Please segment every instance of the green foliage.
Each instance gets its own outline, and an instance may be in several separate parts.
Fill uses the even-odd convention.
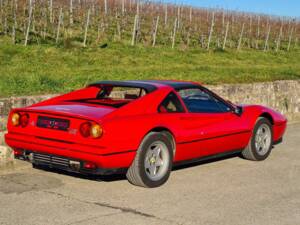
[[[243,50],[239,52],[235,50],[224,50],[219,49],[209,52],[201,48],[185,49],[172,49],[168,47],[152,48],[138,45],[133,47],[126,44],[107,42],[101,44],[96,47],[84,48],[73,40],[66,40],[56,47],[45,44],[38,46],[11,45],[8,40],[0,39],[0,96],[25,95],[48,93],[67,92],[81,87],[91,82],[99,80],[154,79],[174,79],[199,81],[207,84],[256,82],[289,79],[300,79],[300,50],[295,50],[288,52],[284,51],[274,52],[265,52],[253,50]],[[107,43],[104,48],[99,47]]]

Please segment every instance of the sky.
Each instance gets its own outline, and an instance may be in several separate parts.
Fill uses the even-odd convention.
[[[161,2],[170,2],[178,4],[182,4],[181,3],[200,7],[213,8],[222,8],[231,10],[235,10],[249,12],[268,14],[272,15],[281,16],[295,17],[300,18],[300,0],[164,0]]]

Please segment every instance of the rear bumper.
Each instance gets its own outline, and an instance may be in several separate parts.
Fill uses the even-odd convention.
[[[23,154],[15,157],[18,159],[31,162],[34,166],[44,167],[67,171],[67,172],[78,173],[86,175],[103,175],[122,174],[126,173],[127,169],[128,168],[102,168],[88,169],[84,168],[84,161],[79,160],[81,159],[68,158],[54,155],[44,154],[37,153],[29,150],[24,150]],[[76,168],[72,167],[70,163],[71,161],[74,162],[78,162],[78,167]],[[32,157],[29,156],[32,155]]]
[[[109,154],[101,155],[101,148],[97,148],[96,146],[91,146],[82,144],[66,143],[57,142],[53,140],[46,140],[38,138],[28,135],[13,133],[9,133],[5,135],[5,140],[8,146],[14,149],[19,149],[24,150],[31,153],[38,153],[48,155],[52,155],[62,157],[69,159],[86,162],[91,162],[97,165],[97,174],[106,174],[107,172],[112,173],[121,169],[130,167],[131,164],[134,159],[136,152],[135,150],[132,150],[124,152],[116,152]]]

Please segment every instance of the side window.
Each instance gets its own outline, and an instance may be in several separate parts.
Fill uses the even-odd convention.
[[[191,88],[189,89],[183,89],[178,91],[179,94],[182,98],[189,112],[200,113],[217,113],[226,112],[230,111],[230,108],[224,103],[215,98],[205,91],[198,88]]]
[[[165,113],[179,113],[184,112],[184,108],[175,93],[171,92],[163,101],[159,106],[158,108],[158,112]]]

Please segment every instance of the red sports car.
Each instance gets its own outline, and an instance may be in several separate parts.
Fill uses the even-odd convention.
[[[8,124],[8,132],[5,137],[8,145],[13,148],[16,158],[28,160],[37,166],[45,166],[87,174],[95,174],[104,175],[118,173],[125,173],[129,181],[133,184],[145,187],[156,187],[165,183],[168,179],[173,166],[177,164],[186,163],[226,154],[239,153],[246,159],[258,161],[266,159],[270,153],[273,145],[281,142],[286,128],[287,120],[283,115],[266,107],[257,105],[235,105],[225,100],[199,84],[193,82],[148,80],[150,81],[103,81],[91,84],[85,88],[35,104],[29,107],[14,109],[10,114]]]

